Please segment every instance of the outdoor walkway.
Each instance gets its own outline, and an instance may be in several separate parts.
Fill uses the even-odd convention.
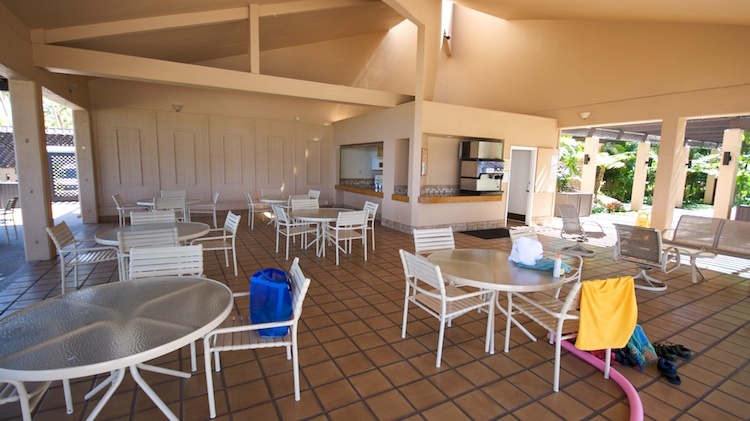
[[[412,235],[376,226],[377,247],[364,263],[361,247],[335,265],[333,252],[324,258],[292,245],[290,257],[300,256],[300,266],[312,282],[299,327],[302,400],[294,402],[291,367],[283,349],[224,353],[222,371],[216,374],[218,419],[352,420],[399,419],[422,420],[458,419],[563,420],[628,420],[628,400],[616,383],[604,379],[601,372],[563,351],[560,393],[552,393],[554,347],[543,340],[532,342],[516,328],[512,331],[510,352],[484,353],[485,315],[471,313],[456,319],[446,331],[442,368],[436,368],[437,321],[420,310],[411,310],[406,338],[400,338],[405,284],[398,249],[414,250]],[[680,268],[669,274],[654,273],[669,286],[666,292],[637,291],[640,323],[652,342],[672,341],[694,350],[692,359],[676,361],[682,385],[669,384],[653,365],[641,371],[630,367],[616,367],[637,388],[648,420],[747,420],[750,406],[750,279],[708,270],[707,281],[692,284],[689,268]],[[283,253],[275,253],[273,227],[257,222],[253,231],[247,227],[247,211],[243,211],[238,241],[239,278],[225,265],[223,253],[206,253],[205,276],[227,284],[235,291],[247,291],[249,276],[264,267],[289,268]],[[0,289],[0,317],[60,293],[60,264],[56,259],[24,265],[11,284]],[[144,376],[175,414],[182,420],[209,420],[204,370],[201,364],[191,379],[179,379],[148,372]],[[55,382],[33,415],[35,420],[85,419],[101,397],[101,393],[87,402],[82,396],[106,375],[72,380],[74,413],[66,416],[61,383]],[[140,420],[163,419],[162,414],[128,376],[99,416],[101,420]],[[585,259],[583,279],[596,279],[637,273],[634,264],[612,261],[610,248],[589,245],[598,255]],[[117,265],[111,261],[81,272],[82,288],[117,280]],[[510,250],[509,238],[484,240],[457,232],[456,247]],[[183,350],[157,359],[156,364],[185,369],[190,365],[189,353]],[[553,252],[571,243],[556,236],[539,236],[545,250]],[[77,235],[88,237],[115,224],[72,225]],[[0,405],[0,420],[20,420],[18,404]],[[504,343],[504,317],[497,316],[496,344]],[[545,332],[521,316],[519,320],[541,339]],[[75,210],[59,216],[76,222]],[[0,248],[0,256],[5,256],[6,246]]]

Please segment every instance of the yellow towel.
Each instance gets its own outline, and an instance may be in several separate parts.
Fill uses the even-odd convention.
[[[617,277],[604,280],[591,280],[582,282],[579,329],[575,346],[580,349],[589,351],[611,348],[621,348],[625,346],[633,333],[637,320],[638,313],[633,276]]]

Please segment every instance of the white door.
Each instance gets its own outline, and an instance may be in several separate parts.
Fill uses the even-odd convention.
[[[510,156],[510,168],[508,184],[506,219],[522,222],[527,225],[530,225],[532,218],[533,190],[537,148],[521,147],[511,147]]]

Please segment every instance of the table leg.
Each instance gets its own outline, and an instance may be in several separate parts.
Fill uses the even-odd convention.
[[[152,365],[144,364],[136,364],[139,369],[158,373],[178,377],[184,378],[186,379],[192,376],[190,373],[187,373],[176,370],[169,369]]]
[[[100,412],[122,382],[125,372],[125,368],[116,370],[116,376],[111,382],[111,386],[99,402],[95,407],[91,414],[87,417],[87,421],[93,421]]]
[[[489,308],[488,313],[487,330],[486,337],[485,352],[489,352],[490,354],[494,354],[495,349],[494,342],[495,331],[494,326],[494,302],[495,304],[497,291],[491,291],[490,299],[493,304]]]
[[[179,421],[179,419],[158,396],[148,384],[147,384],[138,371],[138,365],[134,365],[129,367],[132,376],[135,381],[141,388],[164,414],[169,420],[174,421]]]
[[[507,306],[507,310],[501,306],[499,302],[496,301],[497,307],[506,317],[506,330],[504,347],[504,351],[506,354],[509,350],[510,333],[511,323],[517,327],[530,339],[534,342],[537,341],[536,337],[530,333],[527,329],[512,316],[512,292],[508,292],[507,295],[508,304]]]

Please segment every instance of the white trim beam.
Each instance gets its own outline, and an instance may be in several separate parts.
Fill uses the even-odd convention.
[[[358,105],[381,107],[392,107],[415,100],[413,96],[374,90],[278,77],[160,60],[42,44],[32,44],[32,51],[34,65],[55,73],[70,74],[182,86],[284,96]]]

